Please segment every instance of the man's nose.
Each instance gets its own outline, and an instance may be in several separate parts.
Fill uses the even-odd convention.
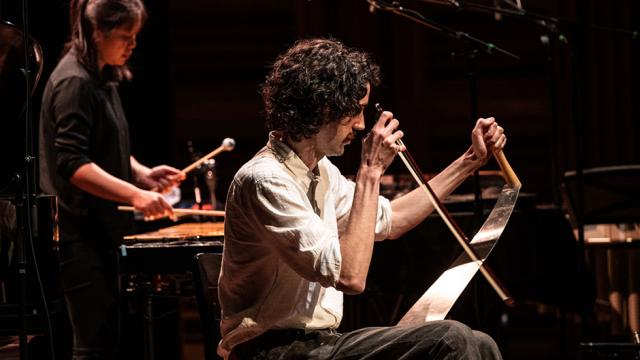
[[[364,114],[360,114],[357,119],[357,120],[354,124],[353,129],[354,127],[354,130],[360,131],[365,129],[365,121]]]

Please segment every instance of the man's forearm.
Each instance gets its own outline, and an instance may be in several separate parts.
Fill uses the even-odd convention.
[[[340,278],[338,289],[348,293],[359,293],[363,291],[365,286],[373,249],[378,198],[379,194],[380,176],[379,172],[362,167],[358,173],[356,180],[355,193],[347,227],[340,239],[340,244],[342,260]]]
[[[418,188],[391,202],[392,212],[392,227],[389,238],[396,239],[421,222],[430,214],[435,210],[434,206],[423,189]],[[429,184],[439,199],[446,197],[465,181],[479,166],[478,161],[468,158],[468,151],[457,159],[436,176],[429,181]]]

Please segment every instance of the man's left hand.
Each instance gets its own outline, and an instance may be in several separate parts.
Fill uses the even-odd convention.
[[[471,134],[472,144],[465,157],[470,160],[478,162],[477,163],[478,168],[487,162],[494,152],[502,151],[506,144],[506,135],[504,134],[504,130],[496,121],[493,117],[488,118],[479,118]]]

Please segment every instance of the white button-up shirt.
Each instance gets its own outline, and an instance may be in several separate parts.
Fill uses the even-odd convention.
[[[343,293],[335,289],[340,274],[341,258],[339,238],[346,228],[354,195],[355,184],[344,177],[326,157],[321,159],[314,171],[310,171],[300,158],[272,132],[267,146],[237,172],[229,189],[226,202],[224,254],[219,283],[219,296],[222,309],[221,331],[223,336],[217,352],[225,358],[234,346],[261,334],[270,329],[336,329],[342,318]],[[380,196],[375,233],[376,241],[387,237],[391,228],[391,208],[388,200]]]

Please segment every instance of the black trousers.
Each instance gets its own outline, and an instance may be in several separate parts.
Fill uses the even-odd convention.
[[[297,359],[382,359],[417,359],[450,360],[467,359],[471,360],[482,359],[502,359],[499,349],[491,337],[481,332],[472,330],[467,326],[457,321],[444,320],[431,322],[418,326],[365,328],[343,334],[338,334],[330,330],[323,330],[306,332],[302,330],[273,330],[239,345],[234,348],[230,356],[231,360],[266,359],[290,360]]]
[[[60,242],[60,270],[62,286],[73,333],[73,360],[111,359],[115,358],[119,320],[117,296],[117,276],[116,257],[112,250],[100,248],[87,242]]]

